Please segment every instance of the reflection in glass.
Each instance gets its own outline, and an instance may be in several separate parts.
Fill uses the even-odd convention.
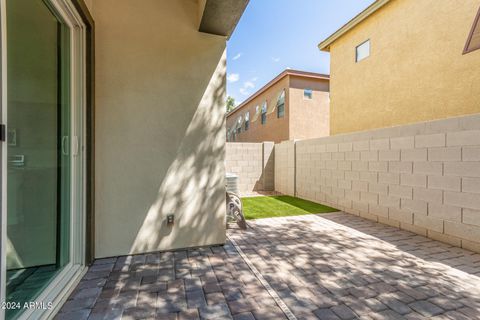
[[[69,152],[70,129],[69,72],[69,29],[61,22],[47,5],[47,1],[37,0],[7,0],[7,31],[8,103],[7,107],[8,119],[7,233],[7,301],[22,303],[32,301],[69,261],[70,206],[70,166],[71,160]],[[21,310],[7,310],[7,319],[12,319],[21,314]]]

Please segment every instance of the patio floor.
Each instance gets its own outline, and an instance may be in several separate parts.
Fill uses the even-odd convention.
[[[403,231],[343,213],[262,219],[248,222],[253,227],[246,231],[229,230],[229,234],[248,259],[268,282],[297,319],[480,319],[480,255]],[[56,319],[198,319],[286,319],[285,315],[229,240],[225,246],[97,260],[62,309]]]

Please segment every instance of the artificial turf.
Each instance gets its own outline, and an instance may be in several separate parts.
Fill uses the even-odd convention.
[[[243,210],[246,220],[251,219],[301,215],[316,213],[321,213],[334,212],[339,210],[310,201],[294,197],[281,195],[283,196],[270,196],[250,197],[242,198]]]

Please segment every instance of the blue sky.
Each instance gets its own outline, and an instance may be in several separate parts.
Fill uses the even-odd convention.
[[[227,44],[227,94],[235,98],[237,104],[240,103],[285,69],[288,68],[329,74],[329,55],[318,50],[317,45],[373,2],[372,0],[250,0],[249,4],[230,39]]]

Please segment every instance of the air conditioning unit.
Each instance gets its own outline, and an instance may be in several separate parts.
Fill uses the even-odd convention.
[[[229,192],[236,194],[238,194],[238,179],[239,179],[238,175],[236,175],[232,173],[227,173],[226,176],[226,191]]]

